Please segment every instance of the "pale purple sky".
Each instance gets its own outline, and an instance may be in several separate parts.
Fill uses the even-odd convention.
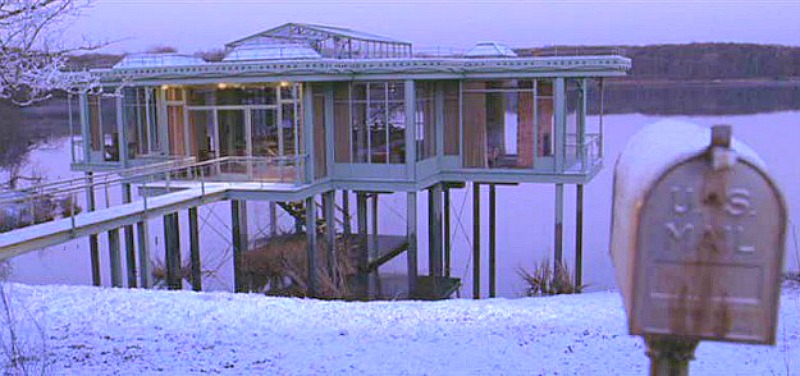
[[[161,45],[173,46],[186,53],[222,47],[227,42],[288,22],[316,23],[346,27],[409,41],[420,47],[439,46],[466,48],[478,41],[494,40],[516,48],[560,44],[633,44],[704,42],[745,42],[800,45],[800,0],[683,0],[527,0],[433,0],[429,1],[365,0],[323,1],[319,0],[99,0],[70,28],[68,35],[73,39],[84,35],[92,40],[118,40],[106,50],[134,52]]]

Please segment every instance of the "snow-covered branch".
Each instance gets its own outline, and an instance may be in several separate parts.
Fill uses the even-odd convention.
[[[18,105],[29,105],[49,98],[52,92],[57,90],[74,91],[86,90],[96,85],[90,76],[85,72],[64,72],[69,52],[96,49],[100,45],[65,46],[60,39],[64,26],[92,4],[93,0],[0,0],[0,100],[7,100]]]

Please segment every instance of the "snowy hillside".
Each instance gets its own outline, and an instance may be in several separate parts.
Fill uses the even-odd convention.
[[[49,374],[149,374],[163,372],[170,374],[212,373],[235,374],[457,374],[647,374],[648,364],[642,339],[628,336],[620,295],[608,292],[535,299],[425,302],[383,302],[361,303],[329,302],[222,293],[201,293],[131,290],[67,286],[32,286],[8,284],[6,290],[13,298],[19,333],[29,346],[38,346],[41,336],[29,317],[43,328]],[[784,289],[777,347],[701,343],[691,367],[692,375],[775,374],[800,374],[800,288]]]

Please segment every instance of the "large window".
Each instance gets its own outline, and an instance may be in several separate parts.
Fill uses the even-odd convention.
[[[337,84],[334,91],[334,113],[336,148],[336,161],[340,163],[405,163],[405,120],[404,87],[401,82],[362,82],[350,84],[346,83]]]
[[[552,155],[553,111],[552,82],[548,80],[505,80],[503,81],[467,81],[463,83],[464,165],[468,167],[489,168],[533,168],[537,157],[547,157]]]

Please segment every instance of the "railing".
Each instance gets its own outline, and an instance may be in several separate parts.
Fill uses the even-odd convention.
[[[425,46],[419,47],[415,46],[413,49],[413,58],[440,57],[463,57],[466,51],[465,49],[442,46]]]
[[[61,218],[69,218],[72,222],[72,229],[76,230],[75,216],[87,209],[99,210],[131,202],[133,193],[128,187],[136,186],[141,195],[143,188],[157,188],[168,192],[175,188],[191,188],[192,184],[187,185],[178,183],[192,183],[201,190],[201,195],[206,195],[206,183],[243,181],[262,183],[284,183],[298,185],[305,182],[306,155],[290,157],[227,157],[196,163],[193,158],[159,163],[106,173],[42,184],[15,191],[0,192],[0,233]],[[146,212],[149,207],[148,195],[144,194],[139,201]]]

